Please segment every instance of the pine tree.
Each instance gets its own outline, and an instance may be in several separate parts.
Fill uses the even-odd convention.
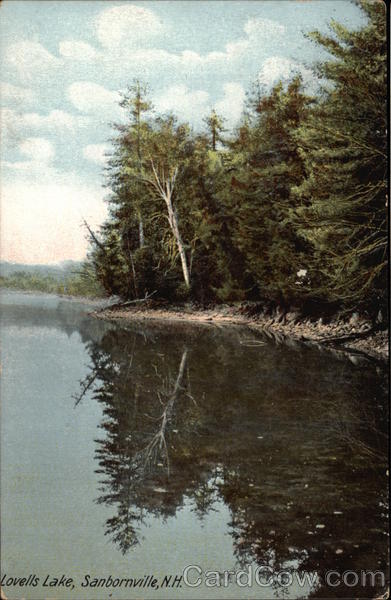
[[[280,82],[268,94],[252,97],[251,102],[253,113],[252,118],[240,128],[234,146],[240,157],[240,162],[231,179],[232,192],[235,197],[237,226],[234,236],[235,243],[245,257],[247,271],[253,282],[253,295],[280,304],[288,304],[295,300],[297,273],[303,263],[305,244],[297,236],[291,221],[290,214],[295,202],[291,194],[291,188],[301,183],[304,173],[304,165],[299,153],[294,137],[295,132],[306,117],[311,100],[303,93],[301,80],[298,75],[291,81],[286,90]]]
[[[216,151],[217,143],[222,141],[221,134],[224,130],[224,121],[221,116],[220,117],[214,109],[210,113],[204,120],[207,126],[210,137],[210,142],[212,151]]]
[[[311,38],[331,55],[318,66],[315,74],[324,87],[315,98],[304,93],[301,78],[297,75],[286,85],[279,83],[268,93],[258,87],[251,96],[239,126],[231,137],[221,138],[224,123],[214,110],[206,119],[207,133],[196,135],[187,123],[179,123],[174,115],[151,117],[146,86],[137,81],[130,87],[121,104],[127,111],[127,124],[118,127],[108,171],[108,185],[111,189],[109,218],[95,239],[91,258],[100,281],[106,290],[126,298],[136,298],[154,291],[171,301],[190,297],[203,302],[254,299],[287,306],[300,304],[305,310],[330,311],[366,310],[374,317],[386,307],[387,224],[386,209],[387,195],[386,65],[385,16],[382,2],[359,1],[367,17],[367,24],[358,31],[350,31],[333,21],[331,35],[312,33]]]
[[[130,121],[129,125],[126,130],[125,138],[121,140],[123,149],[126,149],[125,155],[126,165],[126,172],[132,176],[133,182],[138,188],[135,195],[139,199],[137,205],[137,213],[139,224],[139,247],[142,248],[144,244],[144,231],[142,199],[141,177],[143,168],[143,157],[148,136],[149,128],[147,122],[143,120],[143,114],[149,111],[152,106],[147,98],[148,90],[147,86],[136,79],[123,97],[120,106],[128,110]]]
[[[115,126],[117,134],[113,141],[114,150],[107,168],[107,185],[111,190],[109,201],[110,215],[108,220],[101,229],[100,246],[95,243],[93,258],[99,280],[108,292],[117,294],[125,298],[134,298],[149,292],[154,283],[151,254],[154,243],[153,239],[148,240],[148,236],[153,234],[148,227],[149,214],[151,210],[151,195],[143,183],[143,174],[145,162],[149,153],[149,141],[152,133],[151,119],[145,117],[152,107],[147,97],[148,87],[137,80],[128,89],[119,103],[127,112],[127,123]]]
[[[306,178],[294,191],[301,206],[296,212],[296,225],[301,236],[311,244],[313,257],[308,256],[309,281],[306,292],[319,301],[343,310],[366,309],[374,317],[380,309],[386,310],[387,227],[386,196],[387,187],[386,36],[386,17],[384,3],[361,0],[360,5],[369,20],[360,31],[350,31],[336,22],[331,23],[333,35],[328,36],[315,32],[310,36],[320,46],[328,51],[332,57],[317,66],[317,75],[326,80],[321,100],[313,111],[310,120],[303,125],[297,135],[297,141],[306,169]]]

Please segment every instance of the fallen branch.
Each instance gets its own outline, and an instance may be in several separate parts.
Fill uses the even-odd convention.
[[[137,299],[121,302],[102,308],[101,311],[114,309],[121,308],[125,307],[132,304],[144,302],[150,299],[153,295],[157,293],[157,290],[156,290],[149,294],[147,292],[145,296],[146,297]]]

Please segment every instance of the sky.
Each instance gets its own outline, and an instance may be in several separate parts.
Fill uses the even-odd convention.
[[[226,119],[226,127],[234,128],[240,118],[247,91],[256,80],[268,89],[280,79],[286,80],[298,71],[310,90],[314,84],[311,66],[326,55],[303,34],[315,29],[326,32],[332,18],[355,30],[366,22],[358,7],[349,0],[258,0],[242,1],[206,0],[127,2],[88,0],[3,0],[0,5],[1,119],[2,134],[0,143],[1,195],[0,256],[2,260],[32,264],[84,259],[87,249],[86,234],[81,222],[85,218],[94,229],[106,218],[108,189],[104,187],[104,165],[113,135],[112,122],[123,122],[126,117],[119,105],[120,95],[136,77],[147,83],[156,113],[175,112],[180,119],[188,121],[197,131],[202,129],[204,116],[214,109]]]

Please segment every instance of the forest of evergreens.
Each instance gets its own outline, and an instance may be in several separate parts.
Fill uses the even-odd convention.
[[[319,87],[310,94],[298,74],[268,90],[256,85],[249,91],[243,116],[235,130],[229,132],[220,116],[213,110],[204,122],[204,132],[197,132],[174,116],[153,114],[147,83],[134,81],[120,103],[127,113],[127,123],[116,126],[112,152],[107,165],[107,185],[110,189],[108,219],[96,234],[89,229],[92,243],[89,260],[106,292],[130,300],[151,294],[172,302],[191,300],[202,304],[248,300],[268,306],[294,307],[308,314],[343,314],[355,310],[374,318],[387,307],[387,66],[385,5],[380,1],[359,0],[368,22],[359,30],[351,31],[332,21],[329,36],[315,31],[308,37],[330,57],[312,67]]]

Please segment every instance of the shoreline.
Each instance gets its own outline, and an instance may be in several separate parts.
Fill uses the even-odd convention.
[[[289,340],[317,345],[323,349],[337,350],[352,354],[361,355],[383,362],[388,361],[388,331],[384,330],[371,333],[371,323],[355,314],[347,321],[336,319],[324,324],[321,319],[314,321],[292,312],[282,314],[278,310],[271,314],[262,313],[253,315],[244,306],[221,305],[208,309],[195,308],[191,305],[160,307],[152,301],[141,306],[108,307],[89,313],[96,318],[112,321],[126,321],[143,320],[190,323],[201,323],[218,326],[231,325],[240,325],[249,327],[254,330]]]
[[[164,305],[152,300],[128,306],[109,304],[114,298],[98,298],[57,294],[33,290],[20,290],[2,287],[0,291],[21,293],[27,295],[53,296],[63,300],[84,304],[91,307],[90,315],[95,318],[110,321],[127,321],[144,320],[183,323],[197,323],[216,326],[233,325],[245,326],[281,341],[285,340],[317,346],[321,349],[358,356],[363,356],[384,363],[389,360],[388,329],[367,334],[371,329],[371,323],[356,313],[348,320],[333,319],[323,324],[322,319],[312,320],[293,311],[284,314],[277,309],[272,314],[258,313],[251,315],[253,306],[248,303],[234,305],[230,304],[217,305],[210,308],[200,308],[191,304],[175,305]]]

